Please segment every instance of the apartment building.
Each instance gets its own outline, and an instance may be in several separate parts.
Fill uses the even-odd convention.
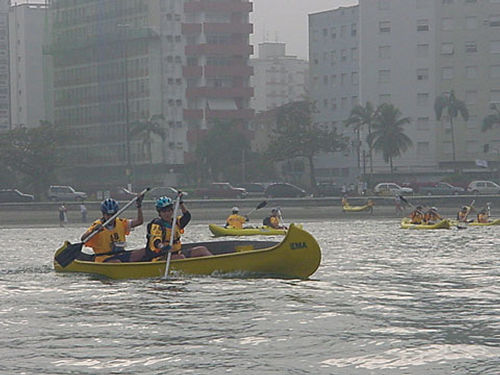
[[[9,32],[10,60],[11,122],[12,129],[20,126],[31,128],[39,126],[41,120],[47,120],[45,111],[43,79],[44,67],[42,50],[47,8],[44,4],[34,4],[26,3],[11,6],[9,12]]]
[[[0,0],[0,132],[11,130],[10,119],[10,83],[9,40],[8,18],[9,12],[9,0]]]
[[[150,0],[119,0],[70,2],[62,0],[52,0],[50,8],[52,23],[52,40],[45,50],[53,59],[53,83],[54,121],[72,130],[75,142],[67,146],[67,161],[80,169],[72,177],[77,178],[85,169],[108,179],[112,176],[116,181],[147,180],[155,171],[162,174],[178,171],[193,152],[200,135],[216,120],[245,120],[254,114],[249,108],[249,99],[253,93],[248,83],[251,70],[248,66],[248,58],[252,51],[248,41],[252,26],[248,23],[251,2],[235,0]],[[147,143],[140,137],[134,137],[131,132],[137,122],[144,122],[157,114],[162,114],[165,119],[161,122],[163,136],[152,134]],[[146,169],[150,175],[141,175]]]
[[[334,182],[338,184],[357,184],[366,167],[366,158],[358,157],[356,139],[353,129],[346,128],[343,122],[348,118],[352,108],[359,103],[359,24],[359,6],[352,6],[316,13],[309,15],[309,51],[311,86],[310,95],[316,106],[317,111],[314,115],[314,122],[326,128],[336,128],[339,133],[349,136],[352,140],[346,152],[322,154],[315,158],[315,164],[317,179],[323,181]]]
[[[307,60],[300,59],[295,56],[286,55],[286,44],[275,42],[266,42],[258,44],[258,57],[250,60],[250,63],[254,70],[254,74],[251,78],[250,83],[255,92],[250,105],[256,112],[263,112],[280,106],[284,104],[296,101],[303,100],[308,93],[308,76],[309,64]]]

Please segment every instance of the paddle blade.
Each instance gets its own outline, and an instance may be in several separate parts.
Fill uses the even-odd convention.
[[[260,202],[258,206],[257,204],[256,210],[260,209],[266,206],[267,205],[267,201],[262,201],[261,204]]]
[[[400,200],[406,204],[409,205],[409,203],[406,198],[405,198],[401,195],[399,195]]]
[[[64,268],[76,259],[81,252],[82,247],[84,243],[78,243],[72,244],[66,241],[63,246],[58,250],[58,254],[55,256],[55,260]]]

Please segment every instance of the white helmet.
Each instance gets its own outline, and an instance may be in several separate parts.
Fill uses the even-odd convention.
[[[236,206],[235,205],[232,209],[233,214],[235,212],[239,212],[239,208]]]

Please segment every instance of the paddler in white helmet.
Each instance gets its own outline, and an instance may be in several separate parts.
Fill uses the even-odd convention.
[[[232,208],[232,213],[227,217],[225,227],[227,228],[242,229],[244,223],[249,221],[249,220],[248,216],[243,216],[239,214],[239,208],[235,206],[235,207]]]

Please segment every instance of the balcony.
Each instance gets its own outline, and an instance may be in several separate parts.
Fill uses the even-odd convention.
[[[201,33],[202,31],[202,25],[199,23],[183,23],[181,26],[182,34],[185,35],[196,35]]]
[[[203,27],[205,33],[208,34],[224,33],[239,34],[243,34],[248,35],[253,33],[253,24],[245,23],[205,23]]]
[[[244,65],[231,65],[227,66],[205,66],[204,69],[205,73],[205,77],[209,78],[213,77],[224,76],[250,77],[253,73],[253,67]]]
[[[201,78],[202,76],[202,67],[200,66],[183,66],[183,77],[186,78]]]
[[[202,97],[225,98],[248,98],[252,97],[254,93],[254,89],[250,87],[228,88],[202,87],[196,87],[192,88],[186,88],[186,96],[189,98]]]
[[[208,110],[206,114],[207,119],[214,119],[229,120],[242,119],[249,120],[254,118],[255,114],[254,109],[241,109],[239,110]]]
[[[191,12],[195,13],[207,11],[225,13],[232,12],[250,13],[253,9],[253,4],[247,1],[236,2],[230,1],[212,1],[202,0],[196,1],[192,0],[194,1],[189,1],[184,4],[184,12]]]
[[[203,110],[201,109],[184,109],[183,112],[183,117],[187,120],[202,120],[203,118]]]
[[[187,45],[185,48],[185,52],[186,56],[192,56],[215,55],[227,55],[250,56],[253,52],[253,46],[245,44],[201,44],[197,45]]]

